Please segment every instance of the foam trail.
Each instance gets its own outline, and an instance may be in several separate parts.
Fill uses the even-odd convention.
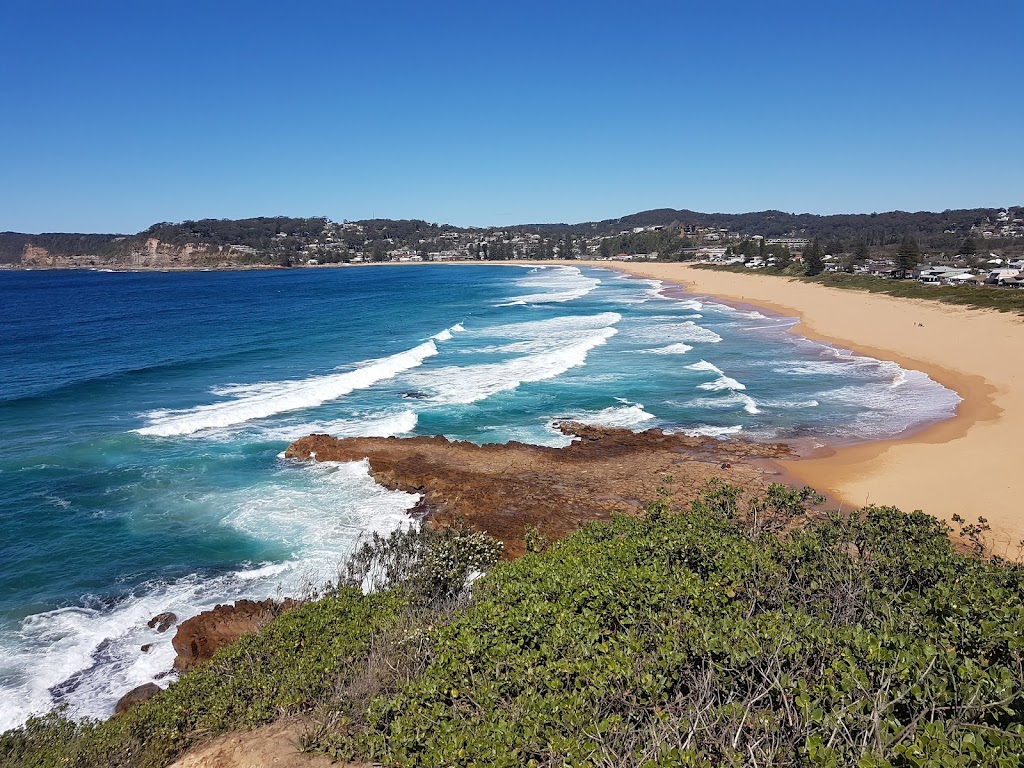
[[[570,334],[582,334],[616,324],[622,319],[622,315],[616,312],[606,312],[595,315],[565,316],[544,320],[507,324],[492,327],[482,331],[486,336],[531,339],[541,339],[564,338]]]
[[[753,415],[761,412],[755,400],[742,392],[746,389],[745,384],[725,375],[723,371],[713,364],[701,359],[698,363],[686,366],[689,370],[716,372],[719,376],[712,381],[699,384],[697,388],[709,391],[719,391],[728,390],[732,392],[735,399],[742,403],[746,412]]]
[[[681,342],[668,345],[664,347],[654,349],[644,350],[642,351],[651,354],[665,355],[682,354],[690,351],[694,348],[687,344]]]
[[[419,418],[414,410],[406,410],[374,419],[345,419],[326,421],[305,422],[292,425],[276,425],[272,427],[258,428],[255,435],[256,439],[290,442],[310,434],[327,434],[337,437],[389,437],[407,434],[415,430]]]
[[[313,377],[302,380],[275,382],[249,386],[235,400],[176,411],[155,411],[145,414],[149,421],[149,425],[133,431],[146,436],[168,436],[187,435],[213,428],[223,428],[282,413],[314,407],[343,396],[355,390],[366,388],[422,364],[425,359],[439,353],[432,340],[398,354],[372,362],[352,371]]]
[[[659,342],[667,341],[693,343],[717,343],[722,341],[722,337],[714,331],[699,325],[690,319],[680,322],[678,317],[664,316],[654,316],[645,320],[643,324],[631,325],[627,333],[631,339]]]
[[[44,712],[59,704],[67,704],[69,717],[108,718],[118,697],[144,682],[155,682],[165,688],[169,681],[161,676],[172,666],[175,654],[170,642],[175,630],[160,634],[146,624],[156,614],[170,610],[183,620],[220,604],[242,599],[263,599],[281,594],[301,595],[305,586],[335,578],[337,566],[352,549],[360,532],[386,532],[409,523],[408,510],[418,501],[418,495],[386,490],[371,479],[366,461],[346,463],[282,461],[267,481],[228,492],[211,492],[201,501],[210,508],[227,511],[222,523],[259,539],[280,542],[295,553],[291,560],[215,574],[195,574],[171,581],[155,581],[144,584],[115,602],[64,608],[26,617],[16,631],[6,635],[0,659],[0,732],[22,724],[29,715]],[[152,649],[144,654],[139,647],[152,643]]]
[[[598,279],[585,276],[577,267],[545,268],[534,270],[526,277],[515,281],[518,287],[529,289],[546,289],[539,292],[533,292],[512,298],[507,302],[497,306],[504,306],[546,303],[562,303],[581,298],[594,290],[602,282]]]
[[[721,437],[727,435],[736,434],[742,431],[742,425],[718,427],[707,425],[703,425],[695,428],[681,430],[685,435],[697,437],[695,436]]]
[[[618,332],[615,328],[603,328],[580,340],[556,346],[545,352],[516,358],[504,362],[461,367],[452,366],[409,375],[415,388],[435,393],[430,399],[433,403],[456,404],[468,404],[482,400],[500,392],[516,389],[522,384],[555,378],[572,368],[584,365],[589,352],[596,347],[604,344]]]
[[[593,426],[630,429],[640,426],[656,418],[653,414],[647,412],[642,404],[636,403],[618,407],[614,406],[597,411],[583,412],[569,415],[556,421],[574,421]]]

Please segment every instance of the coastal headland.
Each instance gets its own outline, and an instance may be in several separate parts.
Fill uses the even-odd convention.
[[[634,264],[595,262],[590,266],[611,267],[639,277],[658,279],[684,286],[688,291],[800,318],[790,332],[923,372],[962,397],[955,417],[888,440],[852,445],[828,446],[813,456],[781,461],[787,472],[851,509],[870,504],[897,506],[906,511],[917,509],[948,521],[957,514],[973,523],[980,515],[989,521],[994,553],[1017,559],[1019,542],[1024,539],[1024,504],[1019,480],[1024,454],[1020,448],[1024,427],[1024,358],[1024,321],[1012,314],[833,288],[780,277],[700,269],[682,264]]]
[[[563,449],[517,443],[479,445],[440,437],[384,438],[336,438],[326,435],[312,435],[295,441],[286,451],[288,458],[324,461],[358,461],[367,458],[373,479],[389,489],[423,494],[413,513],[429,515],[430,523],[443,526],[459,519],[504,541],[506,558],[524,553],[523,537],[530,528],[551,540],[564,538],[588,522],[607,519],[614,513],[637,514],[664,489],[678,505],[692,500],[715,476],[755,493],[784,478],[771,462],[791,455],[786,445],[738,441],[721,442],[713,438],[664,433],[658,429],[637,432],[564,422],[558,428],[579,439]]]

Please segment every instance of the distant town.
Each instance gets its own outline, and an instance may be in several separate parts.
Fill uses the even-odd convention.
[[[659,209],[612,220],[575,224],[520,225],[502,228],[466,228],[414,220],[380,219],[336,222],[326,218],[265,217],[239,220],[212,219],[157,224],[136,235],[0,233],[0,267],[17,268],[217,269],[273,266],[301,268],[346,264],[570,259],[633,261],[687,261],[804,274],[847,272],[919,279],[924,282],[963,284],[993,281],[1008,285],[1020,285],[1024,256],[1024,207],[940,212],[898,212],[820,216],[769,211],[743,214],[704,214],[686,210]]]

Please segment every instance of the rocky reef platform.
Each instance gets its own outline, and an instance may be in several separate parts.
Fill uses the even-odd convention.
[[[405,438],[337,438],[322,434],[310,435],[290,444],[285,456],[298,460],[345,461],[368,460],[372,477],[386,488],[422,494],[412,513],[425,517],[431,525],[444,526],[457,518],[504,541],[506,557],[516,557],[524,552],[523,536],[532,527],[551,540],[564,537],[591,521],[606,519],[615,513],[635,514],[656,497],[667,476],[673,478],[667,486],[675,504],[686,504],[713,476],[755,492],[780,479],[780,472],[770,461],[793,456],[787,445],[668,434],[657,428],[639,432],[566,422],[556,425],[563,433],[578,438],[562,449],[513,442],[483,445],[428,436]]]

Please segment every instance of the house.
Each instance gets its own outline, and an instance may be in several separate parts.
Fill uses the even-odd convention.
[[[979,282],[979,278],[971,273],[967,272],[963,272],[946,277],[943,282],[950,285],[977,285]]]
[[[942,266],[929,266],[921,269],[919,273],[918,280],[923,283],[930,284],[939,284],[948,281],[950,277],[970,272],[966,269]]]
[[[1015,268],[1004,268],[1002,269],[996,269],[990,272],[984,280],[985,284],[994,285],[1002,285],[1004,280],[1011,278],[1016,278],[1020,275],[1020,270]]]

